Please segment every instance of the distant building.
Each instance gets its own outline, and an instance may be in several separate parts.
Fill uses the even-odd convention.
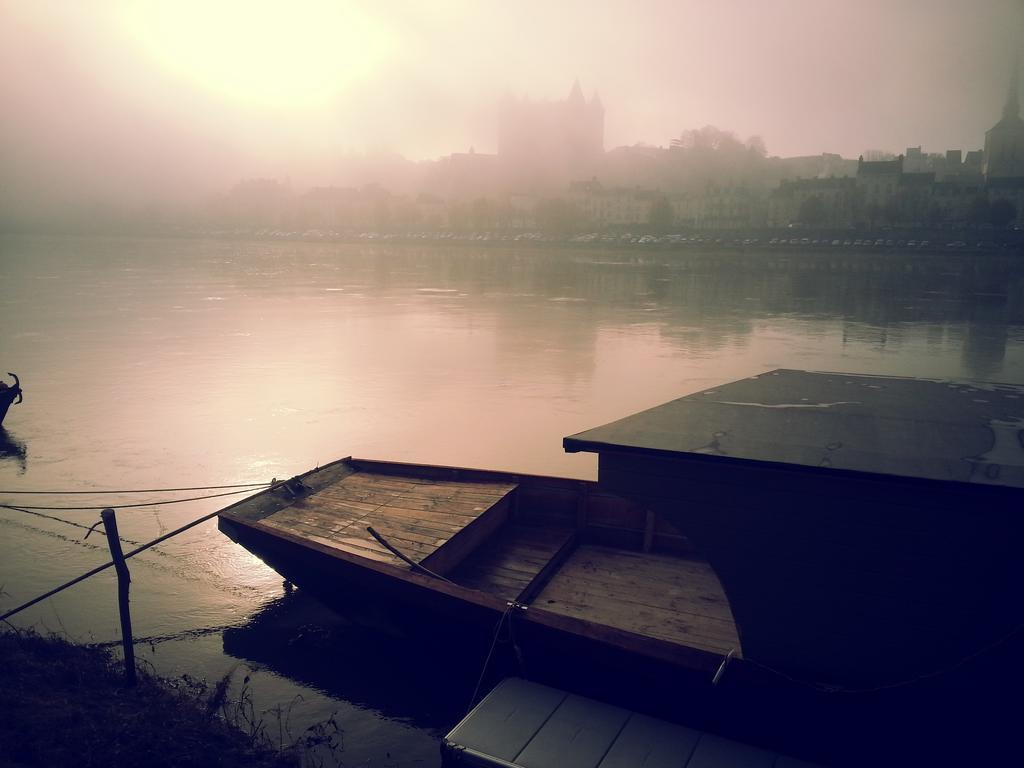
[[[763,190],[742,186],[720,187],[711,183],[700,195],[690,194],[674,206],[677,220],[701,229],[734,230],[764,226],[768,213],[767,193]]]
[[[840,227],[849,225],[856,219],[859,208],[859,198],[855,177],[835,177],[819,179],[801,179],[782,182],[778,189],[774,190],[769,200],[767,224],[779,227],[798,222],[809,226]]]
[[[1024,178],[1024,122],[1020,115],[1019,90],[1019,67],[1015,64],[1001,120],[986,133],[985,142],[985,175],[988,180],[1015,178]]]
[[[904,154],[904,171],[914,173],[927,172],[930,168],[929,156],[923,152],[921,146],[915,147],[908,147]]]
[[[783,181],[800,179],[823,178],[853,176],[856,172],[857,160],[843,159],[840,155],[832,153],[822,153],[821,155],[789,157],[785,158],[775,157],[769,158],[767,162],[766,177],[771,180],[773,186]]]
[[[937,164],[933,169],[936,173],[936,177],[938,181],[953,180],[959,180],[982,181],[984,151],[980,150],[968,151],[965,156],[961,150],[947,150],[941,166]]]
[[[595,179],[583,182],[573,182],[570,186],[569,199],[589,223],[596,228],[631,226],[648,223],[653,204],[660,196],[658,192],[639,188],[607,188]]]
[[[597,93],[586,101],[578,80],[573,83],[567,100],[541,103],[507,96],[500,105],[498,132],[498,157],[506,186],[510,191],[521,192],[536,189],[562,189],[572,181],[591,177],[598,171],[604,152],[604,108]]]
[[[1004,202],[1010,204],[1011,223],[1024,226],[1024,178],[1004,178],[1002,179],[995,179],[990,182],[988,189],[988,197],[990,204],[994,207],[997,203]]]
[[[904,158],[901,156],[894,160],[865,161],[862,155],[858,162],[856,184],[865,213],[870,223],[878,218],[884,209],[891,204],[898,190],[903,171]]]
[[[887,212],[894,223],[898,222],[905,225],[920,226],[928,221],[932,208],[932,201],[936,177],[935,172],[922,172],[920,173],[904,173],[899,180],[899,185],[896,195]]]
[[[962,178],[949,177],[934,184],[931,193],[931,204],[927,220],[929,224],[944,223],[962,224],[969,221],[973,215],[979,200],[985,198],[986,190],[981,174]]]
[[[984,150],[975,150],[967,152],[963,162],[962,171],[965,175],[981,177],[983,173],[984,165]]]
[[[471,147],[467,153],[454,153],[447,158],[447,188],[445,192],[449,200],[464,200],[495,195],[500,185],[499,171],[497,157],[491,154],[478,153]]]

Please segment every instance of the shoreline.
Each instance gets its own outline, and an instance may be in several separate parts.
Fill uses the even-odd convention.
[[[9,760],[13,765],[82,768],[107,765],[184,768],[215,765],[225,768],[298,768],[306,750],[324,746],[335,736],[334,749],[340,748],[340,733],[330,733],[330,722],[307,732],[292,744],[275,744],[267,734],[261,715],[252,711],[247,678],[236,691],[229,674],[213,686],[185,675],[175,679],[161,678],[140,668],[136,687],[125,686],[122,663],[103,647],[73,643],[54,635],[45,636],[29,630],[5,629],[0,632],[0,687],[4,692],[0,713],[0,744],[4,745],[0,763]]]
[[[598,233],[575,233],[564,235],[544,235],[538,232],[378,232],[346,233],[311,230],[300,232],[261,228],[256,230],[238,229],[141,231],[9,231],[2,234],[9,238],[31,238],[35,237],[105,239],[201,240],[232,242],[283,242],[375,246],[479,247],[504,250],[514,248],[577,250],[584,252],[603,252],[614,251],[671,255],[708,254],[712,253],[856,256],[972,256],[1024,258],[1024,229],[983,230],[964,228],[945,230],[898,229],[853,231],[790,229],[752,230],[720,230],[648,233],[641,229],[636,234]]]

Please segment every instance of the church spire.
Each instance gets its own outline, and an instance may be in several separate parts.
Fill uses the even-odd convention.
[[[1013,65],[1007,99],[1003,112],[1003,118],[1013,120],[1019,118],[1020,114],[1019,91],[1019,59],[1015,57]]]

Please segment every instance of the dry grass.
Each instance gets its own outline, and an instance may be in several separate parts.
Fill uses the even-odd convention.
[[[224,719],[245,709],[246,687],[236,701],[230,700],[228,677],[212,688],[188,678],[172,682],[142,673],[135,688],[126,688],[119,665],[114,665],[105,651],[23,631],[0,631],[0,766],[35,766],[87,768],[94,766],[142,766],[146,768],[208,766],[259,768],[299,766],[303,745],[286,745],[268,738],[261,723]],[[322,731],[303,738],[340,738],[340,733],[326,733]]]

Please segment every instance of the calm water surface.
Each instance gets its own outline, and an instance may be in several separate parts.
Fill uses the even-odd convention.
[[[12,408],[0,437],[0,502],[66,506],[96,502],[80,496],[15,496],[12,491],[158,488],[270,481],[347,455],[593,478],[597,470],[592,456],[563,454],[561,437],[694,391],[780,367],[1024,383],[1024,279],[1019,268],[967,258],[758,253],[746,255],[388,246],[174,240],[24,239],[0,239],[0,369],[21,375],[26,401]],[[457,720],[477,673],[437,668],[408,648],[354,631],[299,594],[287,598],[276,575],[218,533],[212,521],[132,560],[132,611],[140,654],[162,674],[219,677],[234,668],[238,686],[248,673],[258,709],[289,706],[292,734],[337,712],[349,765],[435,765],[439,736]],[[104,541],[59,522],[0,509],[0,611],[107,560]],[[50,628],[80,640],[111,641],[118,637],[113,575],[107,572],[21,614],[15,623]],[[118,512],[122,535],[142,542],[226,504],[231,497]],[[99,518],[96,509],[46,513],[89,525]],[[109,504],[195,495],[111,496]]]

